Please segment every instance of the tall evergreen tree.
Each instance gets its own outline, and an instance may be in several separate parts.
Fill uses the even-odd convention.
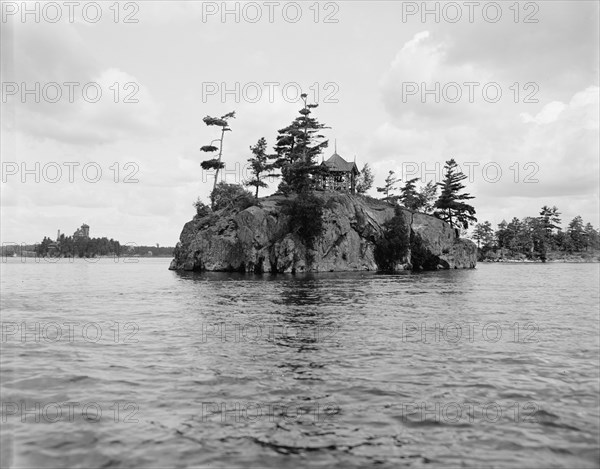
[[[542,224],[538,218],[532,217],[525,217],[523,220],[523,236],[526,241],[523,245],[520,251],[530,256],[533,256],[534,252],[538,252],[541,260],[545,262],[547,255],[548,247],[545,232]]]
[[[395,172],[390,169],[388,176],[385,180],[385,185],[382,187],[377,187],[377,191],[385,194],[384,200],[394,203],[399,197],[392,194],[394,190],[395,192],[397,183],[401,181],[401,179],[395,177]]]
[[[594,249],[598,249],[599,241],[599,234],[597,230],[596,231],[590,222],[585,225],[584,230],[586,242],[586,252],[590,248]]]
[[[457,225],[467,229],[470,223],[478,222],[475,216],[475,208],[463,201],[475,198],[467,193],[459,193],[466,187],[460,182],[467,178],[458,168],[457,162],[453,159],[449,159],[444,166],[445,172],[444,181],[436,184],[441,187],[441,194],[435,203],[436,215],[443,220],[447,221],[452,227]]]
[[[222,157],[223,143],[225,132],[232,131],[228,123],[229,119],[235,118],[235,111],[222,115],[220,118],[216,118],[209,116],[203,117],[203,122],[208,126],[217,126],[221,128],[221,134],[220,139],[214,139],[219,141],[219,146],[218,148],[212,145],[205,145],[199,149],[203,152],[211,153],[219,150],[218,156],[201,162],[202,169],[207,170],[215,170],[215,175],[213,187],[213,191],[215,190],[218,178],[219,171],[226,165],[221,161]]]
[[[318,163],[318,157],[328,145],[328,141],[320,132],[327,127],[311,116],[311,110],[319,106],[315,104],[307,104],[307,96],[304,92],[301,96],[305,106],[299,111],[300,115],[288,126],[278,131],[277,142],[274,148],[276,153],[273,157],[275,161],[273,167],[281,169],[282,182],[279,189],[284,192],[293,191],[297,193],[305,193],[314,188],[319,178],[328,171],[326,167]]]
[[[561,230],[560,225],[561,221],[560,216],[560,212],[558,212],[558,209],[555,205],[551,208],[545,205],[541,208],[540,215],[538,218],[541,221],[544,228],[550,236],[554,230]]]
[[[513,219],[507,224],[506,229],[506,234],[505,239],[507,244],[505,245],[510,249],[516,251],[521,251],[523,248],[522,244],[523,240],[523,224],[517,217],[513,217]]]
[[[264,181],[265,175],[266,172],[270,176],[277,176],[271,173],[274,167],[273,163],[268,163],[269,157],[266,153],[267,142],[265,138],[262,136],[254,146],[250,147],[253,156],[247,160],[250,164],[252,172],[252,178],[244,183],[247,186],[253,186],[256,188],[255,195],[255,199],[258,199],[259,187],[269,187]]]
[[[567,231],[567,234],[571,241],[574,249],[577,251],[579,251],[586,247],[586,239],[583,221],[581,216],[576,216],[569,224]]]
[[[472,237],[474,239],[477,241],[477,247],[480,248],[483,246],[484,248],[492,245],[494,239],[493,230],[489,221],[484,221],[486,222],[476,224],[474,230]]]
[[[556,247],[556,241],[554,235],[555,231],[558,232],[561,230],[560,223],[561,223],[560,214],[556,206],[550,207],[544,205],[541,209],[538,219],[541,228],[545,234],[544,239],[541,240],[544,252],[549,249],[552,249]]]
[[[498,224],[498,227],[495,233],[496,242],[499,249],[508,248],[507,235],[507,229],[508,223],[503,219],[502,222]]]
[[[426,213],[431,213],[434,209],[434,204],[437,197],[437,185],[432,181],[428,181],[420,190],[418,195],[420,199],[420,210]]]
[[[416,188],[416,183],[420,178],[413,178],[413,179],[406,181],[404,185],[401,189],[401,194],[399,198],[402,204],[407,208],[411,210],[420,210],[422,203],[422,201]]]

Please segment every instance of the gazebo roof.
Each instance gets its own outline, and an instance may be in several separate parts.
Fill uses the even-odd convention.
[[[360,172],[354,162],[348,162],[335,152],[330,158],[322,163],[328,167],[330,171],[335,172],[351,172],[355,171],[358,175]]]

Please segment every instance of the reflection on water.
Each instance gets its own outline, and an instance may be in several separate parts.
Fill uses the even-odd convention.
[[[388,275],[361,273],[285,276],[170,272],[167,259],[145,259],[129,264],[111,262],[37,263],[11,260],[2,265],[2,467],[158,467],[189,466],[232,467],[400,467],[597,467],[599,461],[598,266],[586,264],[524,265],[480,265],[477,270]]]

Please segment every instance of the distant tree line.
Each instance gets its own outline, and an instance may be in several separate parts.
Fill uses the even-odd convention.
[[[37,245],[33,244],[32,245],[12,243],[4,243],[0,249],[0,253],[2,257],[24,256],[31,255],[31,256],[35,255],[35,252]]]
[[[39,257],[67,257],[90,258],[101,256],[162,256],[169,257],[173,255],[173,247],[161,247],[157,244],[153,246],[139,246],[132,243],[122,244],[118,241],[104,237],[100,238],[90,238],[67,236],[61,234],[59,239],[55,241],[48,237],[44,237],[41,243],[31,246],[31,250]],[[11,251],[5,251],[4,255],[20,254],[20,251],[13,250]]]
[[[159,245],[152,246],[148,246],[144,245],[139,246],[131,244],[127,244],[126,246],[122,246],[122,249],[127,248],[124,255],[131,256],[142,256],[173,257],[174,247],[159,247]]]
[[[85,257],[108,256],[121,256],[122,245],[117,241],[105,237],[99,238],[91,238],[67,236],[61,234],[59,239],[55,241],[45,236],[41,243],[37,245],[35,251],[37,256],[44,257]]]
[[[526,217],[520,220],[515,217],[508,223],[504,220],[494,230],[489,220],[475,225],[471,238],[477,243],[480,253],[480,258],[500,256],[505,257],[523,256],[532,259],[546,260],[549,252],[561,252],[572,253],[599,250],[600,246],[600,237],[598,231],[589,222],[585,223],[581,216],[577,216],[570,221],[565,231],[561,227],[560,213],[556,207],[542,206],[538,217]]]

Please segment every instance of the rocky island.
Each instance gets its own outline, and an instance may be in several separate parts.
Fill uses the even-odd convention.
[[[315,196],[323,201],[322,232],[309,243],[290,226],[290,216],[282,207],[286,197],[279,195],[259,199],[257,204],[245,208],[234,203],[218,211],[200,210],[192,220],[185,224],[174,253],[175,257],[170,266],[170,270],[203,271],[231,271],[261,273],[281,273],[401,270],[475,268],[478,251],[474,243],[457,237],[456,230],[444,221],[433,216],[394,206],[388,203],[365,196],[331,192],[316,192]],[[384,268],[377,254],[378,243],[385,238],[387,223],[395,217],[399,221],[405,248],[393,262],[392,268]]]
[[[218,182],[219,171],[225,167],[223,160],[223,142],[236,111],[218,117],[206,116],[203,120],[206,125],[220,129],[220,136],[199,150],[212,156],[201,162],[202,169],[215,172],[209,207],[197,199],[195,217],[184,226],[170,266],[170,270],[203,271],[232,271],[250,273],[277,273],[426,270],[476,267],[477,247],[470,241],[459,238],[459,227],[466,228],[476,220],[474,208],[466,202],[473,196],[462,192],[464,178],[453,158],[446,162],[444,180],[436,184],[430,181],[418,191],[416,187],[417,178],[407,180],[399,195],[393,195],[399,180],[390,169],[384,186],[375,188],[385,197],[376,199],[366,194],[375,180],[367,163],[360,171],[355,162],[347,161],[337,153],[337,142],[330,158],[324,160],[323,153],[329,143],[321,133],[327,127],[310,115],[318,104],[308,104],[306,94],[302,94],[303,107],[291,124],[279,130],[273,152],[269,153],[266,139],[262,137],[250,149],[252,157],[248,159],[253,174],[240,185]],[[276,193],[259,199],[259,189],[267,187],[268,177],[281,178]],[[243,187],[254,187],[253,195]]]

